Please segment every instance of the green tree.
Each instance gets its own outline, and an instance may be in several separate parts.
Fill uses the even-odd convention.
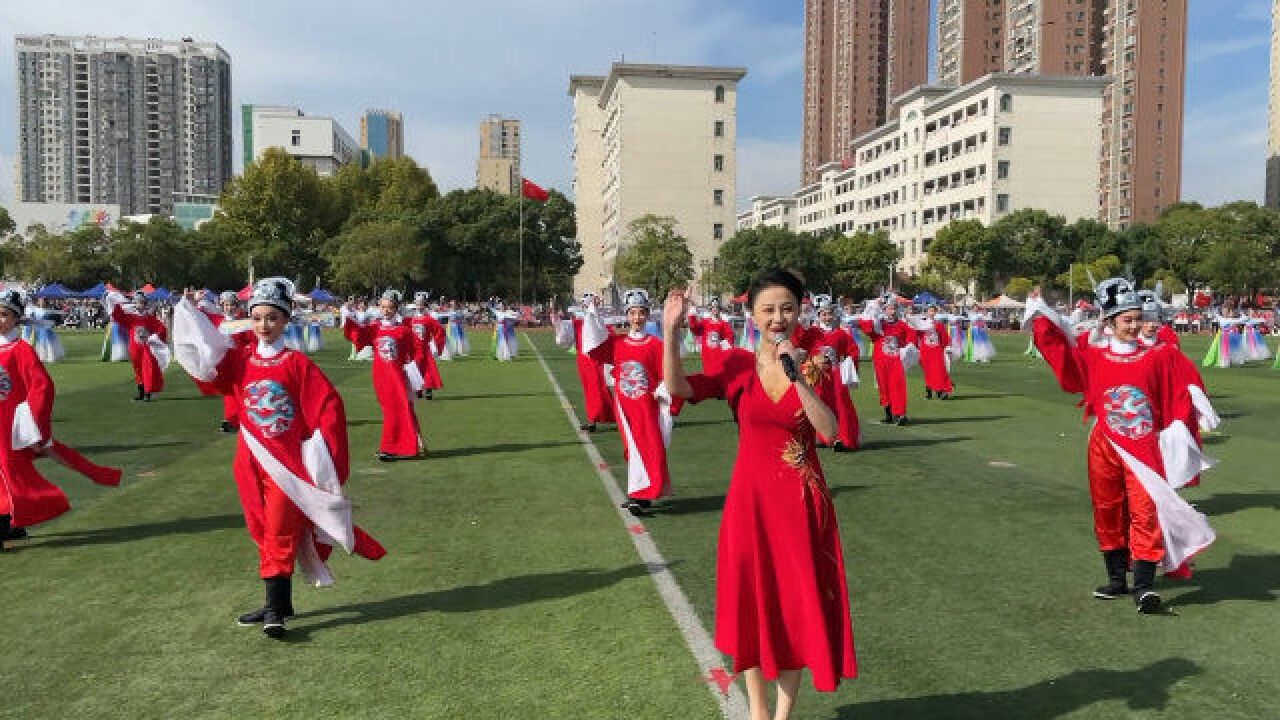
[[[671,289],[685,286],[692,280],[693,274],[692,254],[685,239],[675,231],[676,221],[673,217],[647,214],[630,221],[621,243],[622,247],[615,262],[615,275],[620,283],[629,287],[639,287],[647,289],[655,299],[665,298]]]
[[[1135,224],[1117,233],[1117,253],[1125,267],[1132,272],[1135,280],[1144,284],[1161,268],[1164,262],[1162,243],[1159,233],[1153,225]]]
[[[1163,261],[1162,266],[1177,278],[1182,285],[1192,291],[1202,286],[1206,279],[1203,269],[1203,262],[1210,247],[1226,238],[1228,229],[1221,215],[1213,213],[1194,203],[1179,203],[1166,210],[1158,220],[1155,227],[1161,241]]]
[[[1003,257],[997,250],[993,236],[979,220],[956,220],[938,230],[933,241],[929,246],[923,274],[939,277],[948,283],[967,288],[971,283],[976,285],[978,294],[982,295],[994,293],[998,277],[1003,269]]]
[[[1073,249],[1073,261],[1087,263],[1107,255],[1119,255],[1120,238],[1106,224],[1090,218],[1082,218],[1064,228],[1067,246]]]
[[[186,276],[181,284],[175,282],[174,287],[195,286],[221,290],[232,289],[237,290],[246,284],[248,279],[247,257],[239,257],[234,250],[234,238],[224,222],[210,220],[184,235],[183,240],[188,251],[189,264],[186,268]]]
[[[375,159],[367,168],[356,164],[344,166],[327,181],[332,186],[339,206],[346,217],[348,225],[374,220],[386,221],[415,222],[426,209],[428,204],[440,196],[437,186],[427,170],[408,157]]]
[[[900,258],[899,249],[889,240],[886,232],[859,232],[853,235],[838,234],[828,238],[823,247],[824,254],[828,260],[832,273],[831,285],[833,293],[849,295],[855,297],[872,297],[886,284],[889,270]]]
[[[1023,209],[1002,217],[989,228],[994,243],[1001,257],[1007,258],[1006,272],[1010,275],[1030,278],[1042,285],[1049,285],[1051,280],[1067,268],[1075,256],[1070,247],[1064,217],[1051,215],[1043,210]]]
[[[1070,288],[1077,293],[1093,293],[1096,288],[1090,278],[1099,282],[1108,278],[1118,276],[1121,272],[1121,260],[1115,255],[1106,255],[1089,262],[1084,262],[1072,264],[1067,271],[1058,275],[1055,280],[1058,287]]]
[[[397,223],[369,222],[355,226],[337,238],[338,248],[332,259],[332,277],[334,285],[341,291],[367,293],[391,287],[405,290],[422,277],[421,255],[413,227]]]
[[[583,263],[576,227],[574,204],[558,191],[550,188],[548,200],[543,203],[524,202],[524,288],[526,297],[535,302],[559,295],[572,294],[573,279]]]
[[[16,225],[8,212],[5,208],[0,207],[0,237],[4,237],[14,233],[16,229]]]
[[[1023,277],[1013,277],[1004,286],[1003,293],[1008,296],[1020,300],[1024,300],[1034,287],[1034,283],[1031,279]]]
[[[183,287],[189,280],[187,269],[193,260],[189,246],[184,240],[184,231],[175,221],[159,216],[152,216],[148,222],[142,224],[124,221],[112,232],[108,255],[108,261],[112,268],[112,277],[124,287],[140,287],[148,282],[171,287]]]
[[[516,272],[518,209],[513,199],[488,190],[469,189],[452,191],[428,205],[419,226],[418,238],[425,260],[424,283],[434,291],[448,296],[479,299],[493,295],[515,295]]]
[[[796,233],[782,227],[759,226],[754,228],[739,231],[731,238],[722,244],[719,251],[715,283],[734,292],[745,291],[755,277],[762,272],[779,268],[792,270],[802,275],[809,287],[826,289],[830,282],[829,258],[823,253],[823,246],[839,232],[835,231],[819,236],[806,233]]]

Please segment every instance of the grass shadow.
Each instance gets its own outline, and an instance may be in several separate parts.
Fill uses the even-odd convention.
[[[836,717],[847,720],[1020,720],[1028,718],[1047,720],[1073,713],[1098,702],[1122,699],[1132,711],[1163,710],[1169,702],[1171,689],[1180,681],[1204,672],[1197,664],[1184,658],[1168,658],[1134,670],[1091,669],[1078,671],[1031,685],[1010,690],[948,694],[877,701],[852,705],[840,708]]]
[[[436,395],[431,402],[486,399],[499,399],[521,397],[552,397],[554,393],[548,392],[519,392],[517,393],[495,393],[460,395]]]
[[[306,641],[311,633],[338,627],[390,620],[431,612],[450,613],[465,613],[504,609],[532,603],[561,599],[597,591],[625,580],[647,576],[651,570],[644,564],[634,564],[610,570],[580,569],[500,578],[487,583],[461,586],[321,609],[299,614],[290,629],[290,640]],[[316,623],[303,622],[312,618],[320,619]]]
[[[1250,509],[1260,508],[1280,510],[1280,493],[1224,493],[1214,495],[1194,503],[1197,510],[1209,516],[1218,516]]]
[[[579,445],[579,440],[571,441],[556,441],[529,443],[500,443],[495,445],[434,449],[429,451],[428,457],[434,459],[461,457],[506,453],[515,453],[546,448]]]
[[[995,399],[1015,396],[1009,393],[1004,394],[994,393],[976,393],[974,394],[952,394],[948,399],[941,402],[948,402],[979,399]]]
[[[125,445],[79,445],[74,449],[85,454],[108,454],[112,453],[147,450],[155,448],[191,445],[191,441],[172,441],[166,442]]]
[[[1245,600],[1257,602],[1274,602],[1280,593],[1280,554],[1264,555],[1234,555],[1228,567],[1196,570],[1191,581],[1169,581],[1176,583],[1175,587],[1191,584],[1200,585],[1197,589],[1172,598],[1170,602],[1173,607],[1188,605],[1210,605],[1229,600]]]
[[[1007,415],[990,415],[986,416],[941,417],[911,418],[910,424],[915,425],[928,425],[990,421],[1008,419],[1013,416]]]
[[[675,497],[654,508],[653,515],[658,517],[665,516],[683,516],[711,512],[720,512],[723,508],[725,497],[724,493],[712,495],[682,498]],[[860,485],[836,485],[828,488],[833,499],[846,493],[870,489],[870,486]]]
[[[731,417],[727,417],[719,420],[708,420],[682,421],[677,418],[675,422],[677,428],[684,428],[700,426],[727,425],[734,425],[736,424]]]
[[[863,442],[859,448],[859,452],[869,450],[879,450],[912,447],[926,447],[940,444],[970,441],[975,438],[969,436],[953,436],[949,437],[925,438],[918,437],[884,440],[875,440]]]
[[[245,521],[241,514],[224,514],[194,518],[183,518],[158,522],[81,531],[45,534],[33,530],[30,549],[66,548],[132,542],[173,535],[187,535],[243,527]]]

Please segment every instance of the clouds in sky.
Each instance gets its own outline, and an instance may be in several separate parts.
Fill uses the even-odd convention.
[[[749,71],[739,90],[738,205],[754,194],[788,193],[799,185],[803,41],[803,3],[778,0],[556,0],[540,3],[518,1],[377,0],[355,3],[315,0],[193,2],[186,0],[49,0],[0,3],[0,56],[13,58],[13,35],[44,33],[184,37],[220,43],[232,56],[236,162],[239,158],[239,104],[297,105],[309,114],[333,116],[357,137],[359,113],[369,107],[403,111],[407,152],[427,166],[443,189],[473,185],[478,120],[493,112],[523,120],[524,173],[542,184],[568,191],[571,186],[571,105],[566,93],[570,73],[605,74],[612,61],[742,65]],[[1191,2],[1183,196],[1205,202],[1238,197],[1260,199],[1264,148],[1270,1],[1232,0],[1233,12],[1223,12],[1220,2]],[[16,152],[13,70],[2,70],[0,84],[0,200],[12,193],[12,159]]]

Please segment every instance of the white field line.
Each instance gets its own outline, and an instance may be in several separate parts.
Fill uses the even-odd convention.
[[[580,429],[572,406],[539,350],[524,332],[527,347],[532,348],[555,392],[571,426],[576,433],[610,500],[656,586],[659,593],[680,631],[724,717],[730,720],[746,720],[748,713],[746,698],[736,683],[728,685],[727,693],[722,694],[718,686],[711,678],[729,673],[723,666],[720,654],[670,570],[667,563],[641,522],[620,506],[626,499],[588,433]]]

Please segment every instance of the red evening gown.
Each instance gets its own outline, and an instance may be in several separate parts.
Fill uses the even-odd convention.
[[[739,424],[738,453],[722,516],[718,546],[715,643],[719,650],[733,657],[734,673],[758,666],[766,679],[775,679],[780,671],[809,668],[817,691],[834,692],[842,678],[856,678],[857,668],[841,544],[834,508],[815,449],[815,431],[805,415],[794,385],[776,403],[768,396],[756,374],[754,354],[741,349],[727,350],[720,373],[690,376],[694,402],[713,397],[727,399]]]

